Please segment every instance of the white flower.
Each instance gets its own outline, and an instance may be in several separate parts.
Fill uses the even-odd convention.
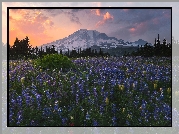
[[[157,84],[154,84],[154,89],[158,88],[157,87]]]
[[[70,118],[73,119],[74,119],[72,115]]]
[[[143,71],[143,74],[146,74],[146,71]]]
[[[135,83],[133,83],[133,88],[135,88]]]
[[[167,91],[169,94],[171,92],[171,88],[168,88]]]
[[[25,79],[25,77],[22,77],[21,79],[21,83],[24,83]]]

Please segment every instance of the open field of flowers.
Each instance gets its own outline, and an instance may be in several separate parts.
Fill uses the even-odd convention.
[[[171,58],[167,58],[163,57],[159,58],[155,57],[151,58],[133,57],[119,57],[117,58],[112,57],[108,58],[83,58],[73,59],[73,61],[78,68],[79,69],[71,69],[66,71],[54,69],[54,70],[47,69],[45,70],[38,66],[35,66],[31,60],[25,61],[9,61],[9,125],[12,126],[171,126],[171,89],[172,85],[171,80]]]

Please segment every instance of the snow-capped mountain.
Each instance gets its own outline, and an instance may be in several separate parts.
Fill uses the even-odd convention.
[[[124,40],[115,38],[116,37],[108,37],[105,33],[101,33],[95,30],[80,29],[67,37],[63,38],[64,39],[57,40],[53,42],[42,45],[42,49],[46,50],[45,49],[47,45],[47,47],[52,47],[54,45],[56,50],[60,51],[60,48],[63,51],[67,51],[69,47],[69,50],[71,50],[80,48],[85,49],[93,46],[96,45],[102,48],[107,48],[107,49],[119,47],[128,46],[127,43],[124,42]],[[135,42],[134,42],[135,44],[137,43]],[[40,45],[39,49],[41,47]]]

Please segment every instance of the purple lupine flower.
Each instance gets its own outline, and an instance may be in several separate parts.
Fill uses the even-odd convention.
[[[31,120],[30,126],[31,125],[32,126],[36,126],[36,124],[34,120]]]
[[[47,98],[50,99],[52,98],[51,93],[50,95],[49,90],[47,90],[46,92],[45,90]]]
[[[90,120],[90,116],[88,112],[86,114],[86,120]]]
[[[116,111],[116,104],[112,104],[112,112],[115,113]]]
[[[29,106],[31,101],[32,96],[31,98],[31,96],[26,96],[26,105]]]
[[[100,113],[101,115],[104,111],[104,106],[100,105]]]
[[[52,108],[50,107],[45,107],[43,111],[43,115],[45,116],[49,116],[48,117],[52,114]]]
[[[129,121],[127,120],[126,119],[126,124],[129,125],[130,125]]]
[[[61,106],[58,110],[58,113],[61,117],[62,110]]]
[[[62,118],[62,125],[66,125],[67,121],[67,118]]]
[[[112,118],[112,126],[116,126],[117,124],[116,120],[117,120],[115,116]]]
[[[93,122],[93,126],[98,126],[98,123],[95,119]]]
[[[88,101],[92,106],[94,103],[94,99],[89,98]]]
[[[23,120],[22,113],[21,109],[17,114],[17,125],[19,125]]]
[[[80,95],[76,94],[76,102],[78,105],[79,101],[79,96]]]
[[[10,123],[14,121],[13,118],[14,113],[12,108],[10,108],[9,113],[9,119]]]
[[[56,111],[58,111],[58,104],[55,104],[54,109]]]
[[[22,107],[22,97],[20,96],[18,96],[17,100],[19,107]]]

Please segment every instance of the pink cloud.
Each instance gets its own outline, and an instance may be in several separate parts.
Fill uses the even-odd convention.
[[[130,28],[129,31],[131,32],[135,32],[137,30],[134,28]]]
[[[134,27],[128,29],[131,35],[132,33],[133,35],[134,36],[141,35],[141,34],[146,32],[147,30],[148,32],[148,26],[147,22],[142,22],[138,24],[136,23],[134,26]]]
[[[18,10],[14,11],[11,11],[16,13],[12,13],[13,17],[11,16],[9,16],[10,23],[10,44],[13,44],[14,42],[15,36],[22,38],[26,38],[22,36],[27,36],[31,37],[33,44],[40,45],[44,43],[53,37],[48,33],[45,34],[45,31],[49,31],[47,30],[52,27],[54,24],[52,20],[50,20],[50,18],[39,11],[37,11],[34,13],[33,14],[34,10],[31,10],[31,12],[24,11]]]
[[[96,27],[98,27],[104,24],[106,22],[103,20],[101,21],[100,21],[96,23]]]
[[[106,12],[103,16],[103,20],[99,21],[96,25],[96,27],[98,27],[104,24],[108,21],[113,19],[113,16],[108,12]]]
[[[113,18],[113,16],[108,13],[110,12],[106,12],[106,14],[104,16],[104,20],[114,19]]]
[[[97,16],[103,16],[103,14],[100,9],[93,9],[92,8],[91,13]]]
[[[101,16],[101,13],[99,9],[96,10],[96,15],[99,16]]]

